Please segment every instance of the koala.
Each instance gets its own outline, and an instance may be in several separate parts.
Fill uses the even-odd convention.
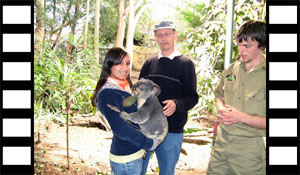
[[[168,130],[168,124],[166,116],[163,113],[163,109],[159,102],[157,97],[161,91],[159,86],[150,80],[146,79],[140,79],[137,83],[133,85],[133,92],[137,99],[138,108],[137,112],[131,113],[129,114],[123,111],[120,114],[121,117],[125,119],[133,122],[139,124],[141,132],[146,136],[150,138],[155,138],[161,141],[167,136]],[[113,108],[109,106],[111,109]]]

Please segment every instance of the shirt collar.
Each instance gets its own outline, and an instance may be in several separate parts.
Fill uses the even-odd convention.
[[[263,62],[262,62],[254,67],[251,71],[263,69],[266,69],[266,59],[264,58]],[[239,59],[240,64],[245,71],[247,71],[247,70],[244,63],[240,60]]]
[[[254,71],[255,70],[264,69],[262,68],[266,69],[266,60],[263,61],[263,62],[258,65],[254,67]]]
[[[166,57],[169,58],[171,60],[173,60],[176,56],[180,56],[182,54],[176,50],[173,52],[173,53]],[[163,55],[162,57],[161,50],[158,55],[158,59],[161,59],[159,58],[164,57]]]

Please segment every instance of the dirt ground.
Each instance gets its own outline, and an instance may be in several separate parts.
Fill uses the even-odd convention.
[[[35,135],[35,149],[34,154],[35,164],[35,174],[52,175],[107,175],[111,174],[109,163],[109,152],[112,135],[111,132],[107,132],[96,127],[70,126],[69,129],[69,169],[68,169],[66,145],[66,128],[67,127],[52,123],[42,123],[39,121],[35,121],[34,129]],[[186,151],[186,155],[182,153],[176,168],[176,175],[205,175],[211,149],[211,141],[204,145],[199,145],[192,143],[188,143],[184,142],[182,148]],[[195,120],[189,120],[186,127],[193,128],[203,128],[201,136],[204,140],[209,140],[207,129],[212,127],[212,122],[206,119],[199,119]],[[147,174],[152,175],[158,175],[158,165],[155,156],[150,161]],[[81,117],[85,119],[89,117]]]

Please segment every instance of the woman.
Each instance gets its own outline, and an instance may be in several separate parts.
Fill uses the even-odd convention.
[[[142,174],[143,158],[146,150],[154,150],[158,144],[157,140],[148,138],[136,129],[137,125],[130,124],[120,117],[120,113],[114,111],[107,107],[107,104],[118,107],[121,111],[123,110],[128,113],[135,112],[137,108],[136,104],[129,107],[123,108],[122,105],[123,99],[131,95],[131,90],[130,89],[132,85],[129,74],[130,72],[130,59],[128,53],[121,48],[112,48],[107,53],[103,64],[102,71],[93,96],[92,101],[94,106],[98,106],[99,109],[106,118],[110,125],[113,132],[113,137],[110,152],[110,164],[114,175],[138,175]]]

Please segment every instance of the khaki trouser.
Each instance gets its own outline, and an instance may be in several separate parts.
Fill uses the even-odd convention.
[[[262,137],[245,137],[230,135],[224,131],[221,131],[221,128],[218,128],[218,132],[216,141],[214,147],[213,153],[210,159],[207,172],[207,175],[266,175],[266,154],[265,149],[264,142]]]

